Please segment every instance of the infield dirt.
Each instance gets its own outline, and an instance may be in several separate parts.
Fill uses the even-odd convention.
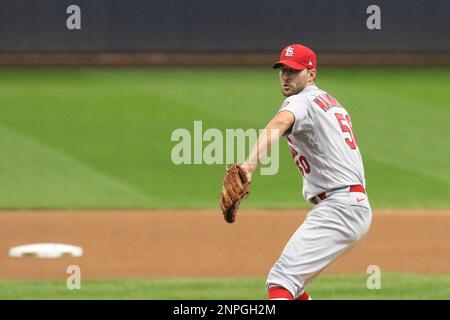
[[[0,279],[61,279],[67,277],[66,270],[70,264],[80,265],[83,279],[101,279],[150,277],[155,278],[264,277],[280,254],[285,244],[304,219],[307,212],[296,210],[241,210],[235,224],[226,224],[219,211],[198,210],[166,211],[0,211]],[[375,210],[370,232],[352,251],[333,264],[325,273],[329,274],[350,273],[365,273],[368,265],[377,265],[386,272],[433,273],[450,273],[450,257],[449,253],[450,235],[450,211],[385,211]],[[35,242],[57,242],[83,246],[84,256],[80,258],[65,258],[49,260],[33,258],[8,258],[9,247]]]

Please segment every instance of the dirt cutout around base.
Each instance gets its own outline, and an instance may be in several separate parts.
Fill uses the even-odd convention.
[[[293,233],[302,223],[306,215],[306,211],[290,210],[241,210],[234,224],[227,224],[219,211],[190,210],[167,211],[0,211],[0,279],[65,279],[67,267],[74,264],[80,266],[83,279],[141,278],[180,278],[265,277]],[[323,274],[365,273],[369,265],[378,265],[383,272],[436,273],[450,273],[450,211],[380,211],[375,210],[371,228],[368,234],[354,249],[331,265]],[[10,258],[7,253],[12,246],[39,242],[54,242],[82,246],[85,254],[80,258],[64,258],[47,260],[35,258]]]

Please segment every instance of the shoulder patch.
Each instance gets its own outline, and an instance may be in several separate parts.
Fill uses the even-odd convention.
[[[284,102],[281,107],[282,108],[286,107],[290,102],[291,101],[284,101]]]

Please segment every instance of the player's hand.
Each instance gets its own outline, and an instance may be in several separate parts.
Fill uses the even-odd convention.
[[[251,165],[246,162],[244,162],[241,166],[244,170],[246,173],[246,174],[248,181],[251,181],[252,175],[254,171],[255,171],[257,166],[255,165]]]

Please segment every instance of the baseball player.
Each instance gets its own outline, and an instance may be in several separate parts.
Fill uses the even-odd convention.
[[[348,112],[335,98],[315,85],[317,70],[316,55],[310,48],[301,45],[293,44],[283,49],[279,60],[272,66],[278,69],[282,94],[286,97],[278,112],[263,131],[245,163],[238,167],[246,175],[245,179],[249,184],[253,173],[272,145],[282,136],[286,137],[293,159],[303,179],[303,194],[306,200],[315,205],[302,224],[291,237],[278,260],[270,271],[266,283],[269,299],[306,300],[311,299],[305,289],[309,282],[328,266],[350,249],[367,233],[372,219],[371,209],[366,192],[363,164]],[[248,188],[242,194],[248,194]],[[232,207],[237,208],[240,202]]]

